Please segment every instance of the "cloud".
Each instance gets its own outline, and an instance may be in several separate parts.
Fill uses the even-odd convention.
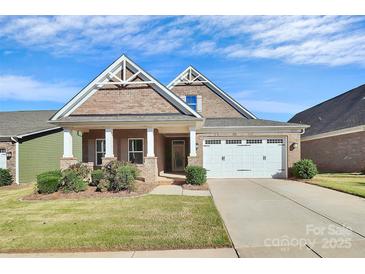
[[[87,54],[91,56],[101,56],[111,51],[116,52],[136,52],[148,55],[163,55],[172,53],[184,56],[195,55],[216,55],[224,58],[239,59],[253,58],[262,59],[273,59],[294,64],[319,64],[333,66],[352,64],[365,65],[365,16],[189,16],[177,17],[169,16],[165,17],[155,16],[33,16],[19,17],[10,16],[0,18],[0,38],[14,42],[33,50],[43,50],[58,55]]]
[[[12,100],[35,101],[43,101],[60,102],[64,102],[78,92],[81,88],[74,86],[65,84],[60,82],[58,83],[47,83],[35,80],[31,77],[27,76],[11,75],[2,75],[0,78],[0,100]]]

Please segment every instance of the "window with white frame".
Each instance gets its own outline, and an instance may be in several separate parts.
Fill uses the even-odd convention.
[[[96,157],[95,161],[97,166],[102,165],[102,159],[105,155],[105,140],[103,139],[96,139]]]
[[[144,149],[143,146],[143,139],[141,138],[135,138],[131,139],[128,139],[128,161],[132,163],[139,164],[143,164]]]

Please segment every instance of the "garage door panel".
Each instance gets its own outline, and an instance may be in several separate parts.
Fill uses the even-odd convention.
[[[285,139],[281,138],[274,139],[266,138],[258,138],[256,139],[220,139],[205,141],[203,149],[203,165],[207,170],[207,176],[210,178],[283,178],[286,174],[286,144]]]

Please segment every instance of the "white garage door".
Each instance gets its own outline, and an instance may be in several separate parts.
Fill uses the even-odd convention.
[[[286,138],[280,138],[237,139],[208,139],[204,140],[203,153],[203,165],[207,170],[207,174],[208,178],[286,178]]]

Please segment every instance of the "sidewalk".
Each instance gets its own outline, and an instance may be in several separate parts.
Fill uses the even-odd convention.
[[[87,252],[65,253],[0,253],[0,258],[238,258],[233,248],[220,248],[218,249],[204,249],[170,250],[137,251],[130,251],[108,252]]]

